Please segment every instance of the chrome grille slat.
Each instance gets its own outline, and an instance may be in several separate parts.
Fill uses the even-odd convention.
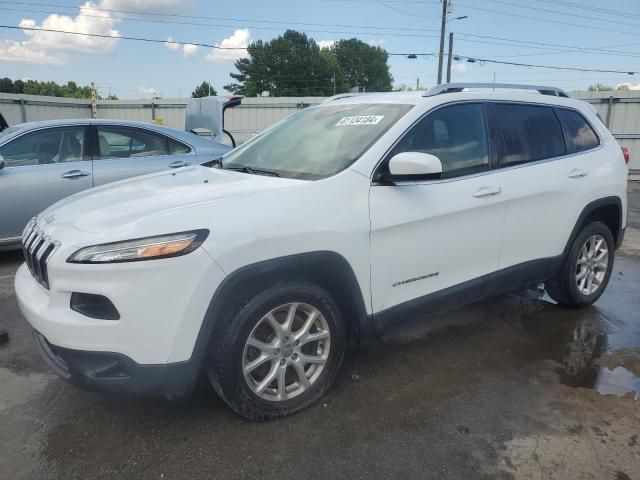
[[[35,217],[27,225],[23,231],[22,242],[23,240],[23,252],[27,266],[34,278],[43,286],[48,289],[49,283],[47,265],[50,258],[61,244],[53,239],[38,228]]]

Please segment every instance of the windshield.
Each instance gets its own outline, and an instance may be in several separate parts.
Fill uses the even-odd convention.
[[[303,110],[285,120],[250,143],[231,152],[224,159],[224,168],[243,169],[248,172],[261,170],[273,172],[284,177],[316,180],[333,175],[348,167],[400,118],[410,109],[411,105],[387,104],[354,104],[312,108]]]

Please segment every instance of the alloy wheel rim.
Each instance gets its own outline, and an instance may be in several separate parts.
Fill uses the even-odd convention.
[[[331,343],[331,338],[329,326],[324,316],[317,308],[305,303],[288,303],[275,308],[261,318],[249,335],[245,343],[242,360],[242,367],[244,378],[251,391],[259,397],[270,401],[279,402],[291,399],[305,392],[318,380],[328,361]]]
[[[609,258],[606,240],[600,235],[593,235],[587,239],[580,250],[576,265],[575,279],[578,290],[582,295],[588,296],[594,294],[601,286],[607,273]]]

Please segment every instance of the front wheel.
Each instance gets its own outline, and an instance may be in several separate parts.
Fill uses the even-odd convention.
[[[345,351],[346,335],[340,311],[336,303],[327,292],[315,285],[304,282],[291,282],[277,285],[256,295],[229,320],[226,330],[214,344],[208,363],[208,376],[214,388],[225,402],[241,415],[252,420],[265,420],[285,416],[305,408],[319,399],[331,384],[340,366]]]
[[[561,270],[551,281],[546,283],[547,292],[553,299],[563,306],[576,307],[583,307],[593,304],[604,291],[608,283],[614,263],[615,249],[613,236],[607,225],[599,221],[595,221],[585,226],[574,240]]]

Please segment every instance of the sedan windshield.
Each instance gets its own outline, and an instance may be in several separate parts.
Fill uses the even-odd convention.
[[[269,173],[284,177],[316,180],[336,174],[351,165],[361,155],[386,131],[412,107],[408,105],[387,104],[354,104],[346,105],[325,106],[303,110],[283,121],[254,140],[228,154],[223,160],[224,168],[235,169],[248,173]]]

